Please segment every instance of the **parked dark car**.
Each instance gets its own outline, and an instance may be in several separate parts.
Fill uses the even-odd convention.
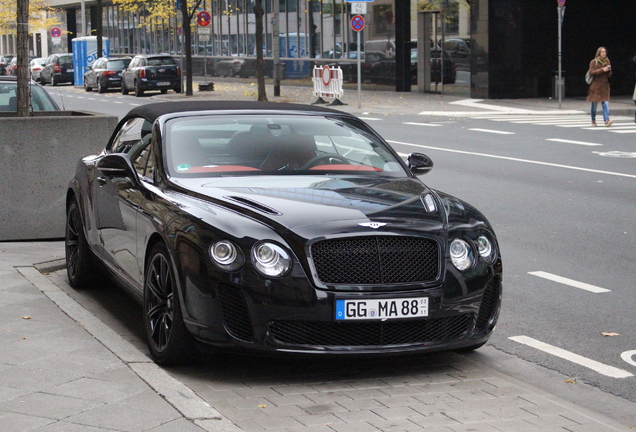
[[[7,74],[6,69],[7,66],[11,61],[14,57],[13,55],[3,55],[5,56],[0,56],[0,75],[5,75]]]
[[[170,88],[177,93],[181,93],[181,69],[173,56],[166,54],[158,54],[152,55],[144,54],[134,56],[127,68],[123,69],[121,75],[121,93],[126,95],[130,91],[134,91],[137,97],[142,96],[145,91],[160,91],[165,94]]]
[[[426,185],[417,176],[432,170],[433,162],[421,153],[410,153],[406,164],[381,136],[355,116],[327,108],[289,103],[201,101],[151,103],[131,110],[119,123],[102,153],[81,158],[67,190],[66,261],[69,284],[78,288],[91,287],[98,262],[143,306],[143,319],[150,354],[157,363],[168,364],[186,361],[196,346],[286,353],[354,355],[412,353],[454,349],[473,350],[487,342],[498,319],[502,290],[502,263],[495,233],[483,214],[466,202]]]
[[[341,61],[329,64],[341,68],[343,75],[343,81],[350,83],[356,83],[358,74],[357,69],[357,52],[349,52],[346,57],[353,61]],[[386,59],[384,53],[370,51],[361,53],[361,83],[371,79],[371,70],[374,64]]]
[[[0,112],[17,112],[17,77],[11,76],[2,76],[0,79]],[[37,82],[31,80],[29,83],[30,87],[30,110],[37,111],[53,111],[61,109],[45,90]]]
[[[49,84],[55,86],[62,83],[74,83],[73,55],[69,53],[65,53],[63,54],[52,54],[45,60],[44,65],[40,73],[40,82],[42,85]]]
[[[84,89],[88,92],[95,88],[100,93],[105,93],[108,89],[121,87],[121,72],[131,63],[131,58],[115,58],[103,57],[96,60],[88,69],[84,76]]]
[[[371,82],[379,84],[385,84],[394,85],[396,81],[396,65],[395,58],[385,58],[371,65],[369,74]],[[442,79],[441,57],[438,52],[432,51],[430,61],[431,69],[431,83],[440,83]],[[444,57],[443,80],[443,84],[455,84],[457,72],[455,62],[446,56]],[[411,84],[417,84],[418,49],[412,49],[411,53],[410,70]]]

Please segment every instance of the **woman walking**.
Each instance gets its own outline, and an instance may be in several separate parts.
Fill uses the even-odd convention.
[[[595,58],[590,62],[589,71],[593,78],[588,91],[587,101],[591,103],[591,115],[592,125],[596,127],[596,115],[597,105],[600,101],[602,105],[603,119],[607,128],[614,122],[609,119],[609,111],[610,89],[608,78],[612,76],[611,64],[607,56],[607,52],[605,47],[598,47]]]

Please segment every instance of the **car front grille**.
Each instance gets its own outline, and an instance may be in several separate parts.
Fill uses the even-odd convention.
[[[434,280],[439,276],[440,257],[440,249],[438,243],[431,239],[391,236],[370,236],[333,239],[316,242],[311,247],[311,256],[319,278],[322,283],[329,284],[380,284],[425,282]]]
[[[269,322],[270,336],[278,343],[301,346],[352,346],[356,347],[375,346],[384,346],[441,342],[449,342],[459,340],[468,333],[473,321],[474,314],[466,314],[451,317],[404,321],[367,322],[361,323],[278,321]]]

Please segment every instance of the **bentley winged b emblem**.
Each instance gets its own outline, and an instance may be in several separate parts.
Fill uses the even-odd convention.
[[[383,226],[387,225],[387,223],[375,222],[365,222],[363,223],[362,223],[357,224],[364,227],[368,227],[373,229],[377,229]]]

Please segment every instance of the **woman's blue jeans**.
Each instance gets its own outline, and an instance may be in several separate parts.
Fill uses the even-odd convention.
[[[605,101],[601,103],[602,105],[603,118],[606,123],[609,119],[609,101]],[[591,105],[591,116],[592,122],[595,122],[596,118],[596,114],[598,102],[592,102]]]

